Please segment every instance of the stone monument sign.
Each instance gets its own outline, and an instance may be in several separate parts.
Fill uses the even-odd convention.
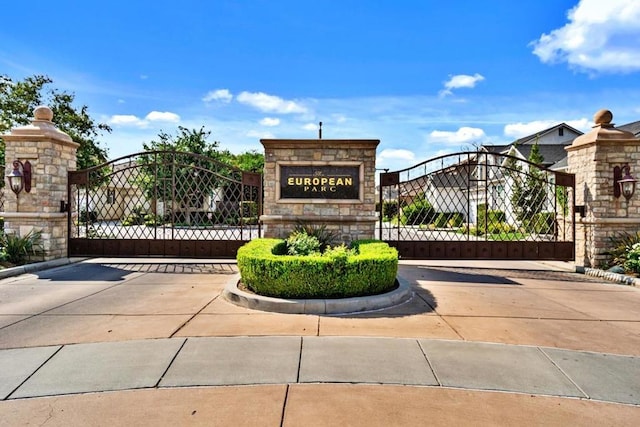
[[[380,140],[327,140],[323,139],[303,140],[261,139],[265,152],[264,187],[264,213],[261,217],[264,227],[264,237],[285,238],[298,223],[325,227],[338,233],[344,243],[355,240],[374,238],[377,218],[375,207],[375,153]]]

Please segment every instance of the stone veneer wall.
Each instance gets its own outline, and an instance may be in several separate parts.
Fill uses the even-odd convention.
[[[330,230],[338,232],[343,242],[347,243],[354,240],[374,238],[377,218],[375,207],[375,170],[376,150],[379,140],[286,140],[265,139],[261,140],[265,150],[264,187],[263,214],[260,219],[264,225],[264,237],[285,238],[299,222],[320,226],[324,225]],[[290,199],[278,200],[279,182],[278,163],[285,163],[291,165],[315,165],[322,166],[363,164],[360,179],[360,200],[306,199]]]
[[[4,212],[0,213],[5,219],[4,228],[5,232],[23,236],[33,229],[41,230],[45,260],[67,257],[68,228],[66,212],[60,212],[60,201],[67,201],[67,171],[76,169],[76,151],[79,144],[73,142],[69,136],[55,128],[51,120],[54,116],[48,107],[38,107],[34,112],[35,118],[31,125],[15,128],[9,135],[2,135],[6,145],[5,156],[7,163],[5,174],[12,170],[12,162],[17,159],[24,162],[28,160],[32,166],[32,177],[31,190],[28,194],[25,189],[16,196],[6,184],[5,189]]]
[[[585,218],[576,217],[576,265],[591,267],[601,267],[610,257],[604,253],[611,248],[611,239],[625,232],[636,233],[640,228],[640,208],[639,191],[628,201],[622,196],[615,198],[613,192],[613,168],[628,163],[635,177],[640,173],[640,141],[631,133],[614,128],[611,123],[612,113],[606,110],[601,110],[593,117],[596,125],[592,131],[575,139],[572,145],[567,147],[568,157],[568,171],[576,175],[576,205],[585,205]]]

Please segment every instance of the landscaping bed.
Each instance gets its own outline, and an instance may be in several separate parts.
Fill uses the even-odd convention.
[[[322,253],[318,252],[307,255],[287,255],[287,241],[279,239],[255,239],[238,249],[237,260],[242,282],[249,290],[263,296],[283,298],[344,298],[382,294],[397,287],[396,279],[398,264],[398,252],[383,242],[375,240],[354,241],[349,249],[343,246],[328,249]]]

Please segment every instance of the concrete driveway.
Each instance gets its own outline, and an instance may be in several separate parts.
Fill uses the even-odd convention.
[[[213,261],[96,259],[0,281],[0,388],[0,425],[18,425],[48,421],[54,425],[174,424],[233,425],[394,425],[508,424],[583,425],[590,424],[633,425],[640,416],[640,290],[570,272],[570,265],[527,262],[401,262],[400,275],[412,284],[416,296],[404,305],[377,312],[331,316],[278,314],[254,311],[235,306],[220,298],[224,285],[237,278],[236,264]]]

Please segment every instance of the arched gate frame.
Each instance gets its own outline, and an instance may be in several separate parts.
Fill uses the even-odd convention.
[[[211,158],[192,153],[169,151],[154,151],[138,153],[122,157],[91,169],[69,172],[68,178],[69,221],[69,256],[101,256],[118,257],[141,256],[207,258],[233,258],[242,244],[261,235],[259,217],[262,212],[262,175],[243,171]]]
[[[573,260],[575,256],[575,175],[547,169],[520,158],[504,154],[479,151],[444,155],[400,171],[381,173],[379,197],[380,214],[379,237],[398,249],[401,259],[482,259]]]

